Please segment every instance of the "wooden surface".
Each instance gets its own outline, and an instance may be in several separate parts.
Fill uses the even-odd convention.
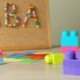
[[[11,63],[3,65],[0,65],[0,80],[80,80],[80,77],[79,76],[75,76],[65,75],[62,73],[62,65],[49,65],[44,63],[44,60],[42,60],[38,62],[33,64],[23,64]],[[5,51],[3,52],[4,56],[15,53],[20,52],[20,53],[23,52],[21,53],[28,51],[26,50],[24,51]],[[39,51],[47,51],[60,52],[60,48],[53,48],[55,49],[41,50],[36,50]]]
[[[5,50],[14,50],[29,49],[38,49],[47,48],[51,48],[50,32],[50,25],[49,21],[50,23],[49,16],[49,7],[48,2],[49,4],[48,0],[0,0],[0,25],[2,25],[2,27],[0,27],[0,49]],[[20,25],[14,28],[6,27],[4,27],[4,2],[10,2],[10,1],[17,6],[17,11],[16,11],[17,13],[15,14],[19,16],[17,17],[19,17],[21,21],[20,20]],[[32,18],[28,20],[28,23],[27,23],[25,28],[22,27],[23,23],[23,21],[28,10],[28,6],[31,4],[33,4],[36,9],[36,11],[40,25],[40,28],[38,29],[36,28],[34,19],[32,19]],[[11,17],[10,22],[14,23],[14,18],[13,20]]]

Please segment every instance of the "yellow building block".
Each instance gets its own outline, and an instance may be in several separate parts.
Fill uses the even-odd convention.
[[[60,53],[50,53],[50,54],[45,56],[45,62],[49,64],[62,64],[64,57],[65,57],[64,54]]]
[[[22,60],[24,59],[19,59],[7,58],[3,58],[4,62],[18,62]]]

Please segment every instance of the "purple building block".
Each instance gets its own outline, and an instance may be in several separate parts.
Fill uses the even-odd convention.
[[[76,55],[75,51],[68,51],[65,56],[65,58],[63,62],[63,73],[66,74],[76,75],[80,75],[80,52],[78,53],[78,57],[76,59]]]
[[[63,67],[74,68],[80,68],[80,60],[74,60],[68,61],[70,60],[64,60],[63,63]]]
[[[80,68],[80,51],[78,54],[78,58],[76,58],[76,54],[75,51],[68,51],[66,54],[66,56],[63,62],[63,67],[76,68]]]
[[[63,74],[72,75],[80,76],[80,68],[73,68],[63,67]]]

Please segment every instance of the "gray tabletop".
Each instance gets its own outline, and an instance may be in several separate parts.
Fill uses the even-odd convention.
[[[75,76],[65,75],[63,74],[62,65],[53,65],[45,64],[44,60],[41,60],[37,62],[32,64],[24,64],[14,63],[10,63],[2,65],[0,65],[0,80],[80,80],[80,76]],[[4,55],[9,55],[11,53],[15,53],[16,51],[8,51],[9,52],[4,52]],[[55,48],[47,51],[52,51],[56,52],[60,50],[59,48],[55,49]],[[16,52],[26,52],[24,51],[18,51]]]

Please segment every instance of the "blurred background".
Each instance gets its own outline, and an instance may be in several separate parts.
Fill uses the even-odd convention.
[[[78,31],[80,35],[80,0],[49,0],[50,2],[50,13],[51,17],[50,15],[51,23],[51,32],[52,36],[51,34],[52,38],[52,41],[53,45],[60,45],[60,40],[61,34],[63,30],[70,30],[68,31],[74,30],[78,30]]]

